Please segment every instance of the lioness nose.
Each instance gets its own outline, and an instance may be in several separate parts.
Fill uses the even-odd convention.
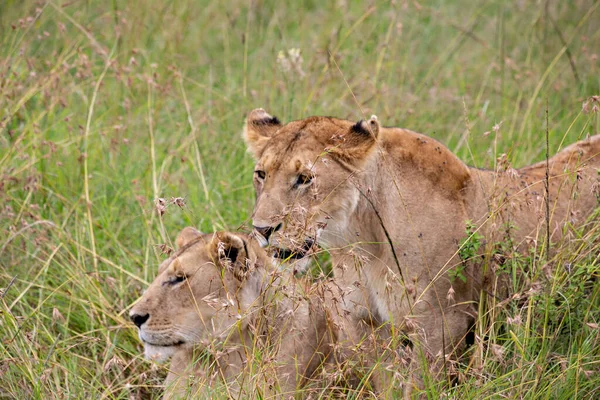
[[[139,328],[149,319],[149,314],[142,315],[138,314],[131,314],[130,317],[134,324]]]
[[[268,240],[272,233],[273,233],[281,229],[282,225],[280,222],[278,225],[274,227],[270,226],[264,227],[260,227],[254,226],[254,229],[259,233],[268,241]]]

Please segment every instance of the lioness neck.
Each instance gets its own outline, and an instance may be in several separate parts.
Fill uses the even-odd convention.
[[[246,278],[246,282],[241,293],[241,306],[242,310],[249,318],[253,319],[258,318],[267,320],[262,323],[270,324],[276,321],[271,321],[270,317],[277,314],[277,310],[284,306],[285,302],[278,301],[279,297],[284,296],[293,289],[296,283],[291,273],[287,271],[281,271],[275,266],[273,262],[269,262],[259,268],[257,268]],[[251,324],[256,324],[256,321],[250,321]]]
[[[367,230],[361,240],[388,241],[408,240],[406,224],[414,225],[412,242],[416,239],[432,240],[423,237],[422,232],[427,232],[426,225],[431,224],[442,230],[446,228],[445,224],[455,227],[457,215],[466,215],[466,204],[474,189],[469,168],[442,144],[424,135],[397,128],[384,128],[378,148],[371,156],[359,178],[360,201],[355,211],[356,219],[362,228],[371,227],[371,233]],[[457,209],[451,220],[448,209]]]

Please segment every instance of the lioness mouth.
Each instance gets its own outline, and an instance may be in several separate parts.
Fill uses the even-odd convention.
[[[302,258],[306,255],[306,251],[302,251],[298,252],[287,249],[281,249],[277,248],[279,249],[275,249],[275,254],[274,254],[276,258],[284,260],[289,259],[300,259]]]
[[[315,241],[311,239],[307,239],[305,242],[303,247],[295,250],[278,248],[274,249],[274,256],[279,259],[283,260],[294,259],[300,259],[306,256],[315,244]]]
[[[152,346],[159,347],[174,347],[179,346],[185,344],[185,341],[181,340],[171,344],[155,344],[144,340],[143,342]]]

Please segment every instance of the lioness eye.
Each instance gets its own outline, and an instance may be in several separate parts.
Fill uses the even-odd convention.
[[[310,184],[312,182],[313,178],[313,176],[308,174],[300,174],[297,179],[295,186],[306,185]]]
[[[183,282],[186,278],[186,276],[184,275],[176,275],[168,280],[167,283],[171,285],[174,285]]]
[[[266,176],[266,173],[264,171],[260,170],[256,170],[255,173],[256,177],[260,180],[264,180]]]

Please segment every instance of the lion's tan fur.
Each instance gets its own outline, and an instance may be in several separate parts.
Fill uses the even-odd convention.
[[[329,357],[333,338],[327,323],[327,316],[322,302],[324,285],[312,284],[307,280],[296,279],[275,267],[272,260],[253,239],[244,235],[225,232],[203,235],[187,227],[178,238],[180,249],[160,265],[157,277],[129,313],[133,319],[148,315],[148,319],[139,327],[147,358],[162,359],[172,356],[170,371],[165,384],[170,387],[167,395],[184,395],[189,388],[186,377],[191,374],[201,378],[202,370],[192,363],[194,350],[208,351],[214,357],[213,370],[226,380],[231,390],[262,390],[263,394],[271,390],[292,391],[302,386]],[[252,366],[256,349],[267,362],[258,369],[264,380],[254,376],[255,382],[261,382],[266,388],[248,387],[241,384],[244,369]],[[182,282],[176,282],[176,276],[186,276]],[[201,393],[203,388],[195,388],[196,393]]]
[[[452,352],[462,341],[474,319],[475,304],[486,278],[478,261],[469,263],[464,271],[467,281],[450,278],[448,271],[460,266],[459,247],[466,235],[466,221],[472,221],[487,243],[502,241],[506,232],[502,225],[510,225],[513,242],[522,247],[532,238],[541,240],[545,235],[545,162],[515,170],[496,172],[468,167],[443,145],[432,138],[405,129],[380,127],[376,118],[358,123],[327,117],[313,117],[283,125],[259,108],[248,115],[244,136],[250,151],[256,158],[255,184],[257,199],[253,214],[253,226],[260,228],[267,226],[279,228],[269,239],[270,245],[297,249],[307,238],[319,237],[319,242],[333,255],[334,279],[344,293],[338,320],[346,325],[344,338],[354,344],[375,328],[391,323],[434,356]],[[561,239],[567,222],[579,223],[585,220],[597,206],[600,137],[594,137],[569,147],[550,159],[550,230],[553,243]],[[298,184],[298,176],[309,174],[314,178],[307,184]]]

